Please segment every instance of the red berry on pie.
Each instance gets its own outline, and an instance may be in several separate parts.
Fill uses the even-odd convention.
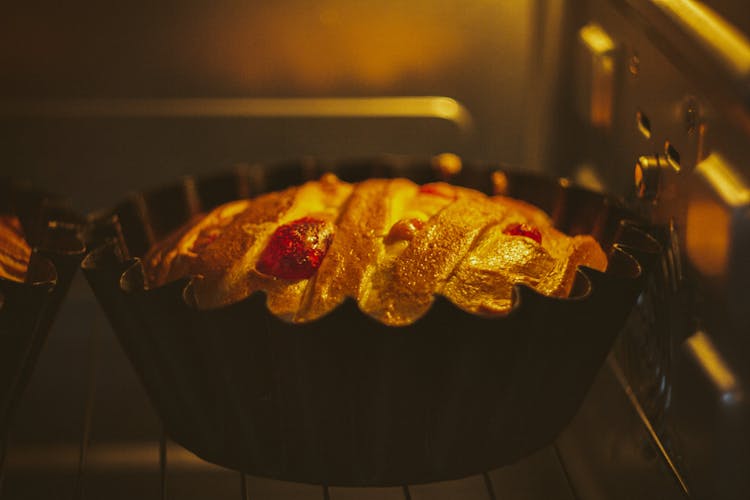
[[[310,217],[305,217],[281,226],[275,230],[257,262],[256,269],[261,273],[283,279],[294,280],[306,279],[312,276],[320,266],[333,238],[333,226],[330,222]]]
[[[514,223],[507,226],[503,231],[503,233],[508,235],[515,236],[523,236],[532,239],[538,243],[541,244],[542,237],[539,229],[534,226],[528,224],[522,223]]]

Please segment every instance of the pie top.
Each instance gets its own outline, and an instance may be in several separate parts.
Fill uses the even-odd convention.
[[[320,180],[247,199],[230,202],[198,216],[151,247],[143,259],[148,285],[157,286],[187,275],[194,278],[193,293],[198,307],[207,310],[237,302],[257,291],[265,291],[269,310],[280,318],[295,323],[311,321],[325,315],[351,296],[362,311],[385,324],[396,326],[411,324],[427,312],[436,294],[441,294],[466,312],[484,315],[505,315],[512,307],[514,284],[524,284],[547,296],[566,297],[571,291],[577,266],[586,266],[602,271],[607,267],[607,257],[593,236],[583,235],[570,237],[555,229],[545,212],[530,204],[504,196],[489,196],[474,190],[441,182],[419,185],[405,179],[371,179],[357,183],[346,183],[327,173]]]

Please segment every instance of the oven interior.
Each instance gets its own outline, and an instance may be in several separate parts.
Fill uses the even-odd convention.
[[[561,498],[572,499],[687,498],[747,498],[750,493],[750,421],[744,387],[750,380],[749,312],[750,198],[747,140],[750,135],[750,18],[742,2],[675,0],[409,2],[360,3],[337,0],[236,3],[224,0],[210,4],[133,2],[118,8],[93,4],[8,7],[0,26],[0,133],[4,154],[2,172],[69,196],[82,213],[108,206],[127,192],[241,163],[313,156],[333,159],[390,153],[426,156],[446,152],[567,178],[586,187],[620,196],[649,220],[664,250],[659,272],[654,273],[577,416],[553,444],[516,464],[457,481],[395,488],[342,488],[288,483],[247,476],[206,463],[169,440],[82,277],[77,278],[53,328],[2,449],[0,498],[327,498],[430,499]]]

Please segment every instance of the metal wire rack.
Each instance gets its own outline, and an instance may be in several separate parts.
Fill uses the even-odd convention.
[[[269,500],[291,499],[310,500],[432,500],[451,499],[480,500],[510,499],[576,499],[567,478],[562,461],[554,445],[516,464],[460,480],[420,485],[380,488],[347,488],[291,483],[245,475],[204,461],[168,438],[107,323],[79,276],[54,326],[12,427],[3,442],[0,458],[0,499],[63,499],[67,500],[137,498],[148,500],[198,499]]]

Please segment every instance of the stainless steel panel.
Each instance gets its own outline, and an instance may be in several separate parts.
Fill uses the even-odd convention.
[[[750,423],[744,389],[750,380],[747,299],[748,259],[747,150],[750,110],[747,102],[750,47],[747,37],[701,3],[689,0],[630,0],[622,2],[590,2],[566,27],[570,40],[593,23],[612,41],[615,77],[612,126],[601,128],[572,104],[591,97],[583,78],[590,78],[589,67],[575,58],[581,43],[561,47],[560,58],[571,67],[562,76],[560,114],[570,127],[557,129],[558,161],[574,179],[593,178],[606,190],[621,194],[651,220],[665,251],[662,274],[654,277],[614,351],[614,362],[623,374],[623,382],[596,386],[580,415],[588,424],[571,426],[559,449],[581,498],[670,497],[670,489],[653,474],[661,467],[696,498],[746,498],[750,493],[750,484],[742,471],[750,467]],[[732,382],[730,391],[717,384],[717,375]],[[597,442],[597,431],[607,442]],[[647,453],[640,453],[642,439]]]

